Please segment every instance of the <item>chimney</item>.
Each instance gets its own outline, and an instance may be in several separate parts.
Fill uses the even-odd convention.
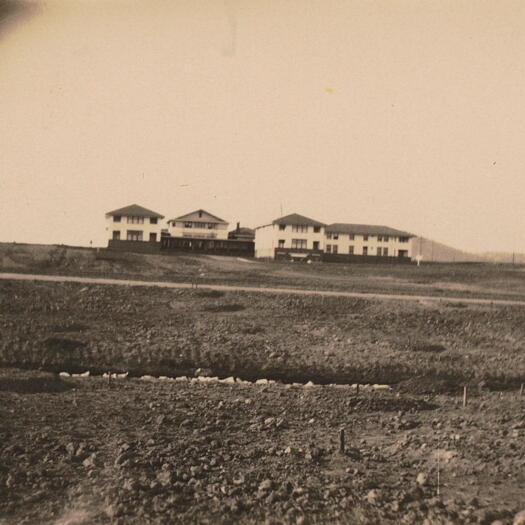
[[[237,226],[236,231],[239,232],[240,230],[240,222],[237,222]]]

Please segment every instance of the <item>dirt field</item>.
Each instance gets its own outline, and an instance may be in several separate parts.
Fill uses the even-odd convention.
[[[213,291],[204,289],[186,290],[37,282],[3,281],[0,285],[0,365],[34,368],[57,372],[128,372],[132,375],[193,375],[196,368],[207,368],[210,374],[224,377],[232,375],[250,380],[261,378],[324,383],[399,383],[409,380],[418,382],[418,391],[437,391],[459,392],[465,384],[474,388],[515,389],[525,381],[525,307],[368,300],[351,298]]]
[[[390,392],[370,392],[331,387],[297,387],[128,380],[69,379],[40,378],[28,384],[31,374],[6,370],[0,380],[0,446],[2,461],[0,472],[0,520],[1,524],[185,523],[419,523],[512,523],[513,516],[524,507],[525,469],[523,442],[525,427],[524,401],[514,393],[486,393],[471,400],[465,409],[451,396],[437,396],[429,399]],[[340,428],[345,428],[345,454],[339,451]]]
[[[193,523],[360,523],[491,524],[495,521],[510,525],[517,512],[524,509],[525,473],[525,395],[520,396],[519,386],[525,382],[525,308],[519,307],[247,293],[14,281],[0,281],[0,398],[0,524]],[[198,368],[207,376],[278,379],[284,383],[258,385],[238,383],[138,380],[131,375],[193,376]],[[21,368],[61,372],[130,372],[128,379],[68,378]],[[389,383],[392,391],[348,388],[350,384]],[[309,387],[283,384],[309,381],[342,385]],[[340,428],[346,431],[346,453],[339,451]],[[468,404],[464,409],[461,396],[465,384],[468,388]]]

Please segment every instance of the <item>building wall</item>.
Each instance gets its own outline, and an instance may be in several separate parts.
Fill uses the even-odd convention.
[[[307,225],[307,230],[303,232],[299,231],[293,231],[293,225],[285,225],[285,229],[281,230],[278,224],[272,224],[266,226],[257,228],[255,239],[255,251],[256,257],[268,258],[274,258],[276,248],[304,250],[314,250],[314,242],[319,242],[317,249],[323,251],[325,242],[324,235],[324,227],[320,227],[320,232],[314,232],[314,226]],[[306,240],[306,246],[303,248],[299,248],[292,243],[294,239],[301,240]],[[281,245],[279,243],[280,240],[285,242]]]
[[[398,237],[388,236],[388,241],[378,241],[378,235],[369,236],[366,242],[363,235],[354,235],[354,240],[350,239],[349,234],[338,233],[338,239],[329,239],[329,233],[327,233],[325,243],[325,253],[327,245],[331,246],[331,253],[333,253],[333,245],[337,246],[337,254],[349,254],[349,247],[354,246],[354,255],[364,255],[363,247],[368,247],[368,256],[378,256],[378,248],[382,248],[380,256],[384,256],[383,248],[388,248],[388,257],[398,257],[400,250],[407,250],[407,257],[411,258],[412,244],[409,240],[406,242],[400,242]]]
[[[255,230],[255,258],[274,258],[274,250],[276,243],[274,236],[274,231],[275,225],[272,224],[260,227]]]
[[[122,216],[120,222],[114,222],[114,216],[106,217],[106,230],[108,241],[113,239],[113,231],[120,231],[120,241],[127,241],[127,230],[138,231],[142,231],[142,242],[149,242],[150,233],[156,233],[156,241],[160,241],[160,233],[162,228],[166,228],[165,221],[162,219],[157,219],[157,224],[151,224],[149,217],[144,217],[144,221],[143,224],[139,224],[127,223],[127,216]]]
[[[185,222],[191,222],[189,221],[176,221],[174,222],[170,222],[169,227],[169,233],[174,237],[202,238],[223,239],[228,239],[228,224],[218,223],[213,223],[215,228],[201,227],[199,226],[195,227],[195,222],[191,228],[184,227]],[[202,218],[197,222],[208,222],[203,219]]]

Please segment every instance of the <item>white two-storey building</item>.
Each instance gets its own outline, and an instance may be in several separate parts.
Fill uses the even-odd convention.
[[[298,214],[292,214],[275,220],[271,223],[255,229],[255,256],[259,258],[280,259],[309,259],[314,260],[368,262],[391,261],[394,257],[409,261],[411,256],[411,246],[410,239],[413,235],[406,232],[385,226],[341,223],[326,225],[320,222]]]
[[[156,242],[160,241],[161,231],[163,226],[162,222],[164,216],[154,211],[145,208],[137,204],[134,204],[106,213],[106,230],[109,241],[137,241]]]
[[[352,255],[380,257],[386,257],[411,258],[411,247],[410,238],[414,236],[409,233],[385,226],[339,223],[335,223],[326,226],[325,231],[325,253],[329,254]]]
[[[276,259],[283,258],[319,258],[324,248],[324,224],[320,222],[298,214],[292,214],[276,219],[272,223],[255,228],[255,257]]]
[[[168,227],[169,234],[173,237],[201,239],[228,239],[228,225],[229,223],[201,209],[195,211],[170,220],[168,222]]]

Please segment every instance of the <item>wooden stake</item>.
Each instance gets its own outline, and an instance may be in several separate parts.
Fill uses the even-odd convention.
[[[111,372],[108,372],[108,386],[111,386]]]
[[[358,397],[359,393],[359,382],[356,386],[356,394]]]
[[[439,499],[440,495],[440,437],[438,433],[438,441],[437,460],[437,496]]]
[[[463,407],[465,408],[467,404],[467,388],[468,387],[464,386],[463,393]]]
[[[522,383],[520,387],[520,396],[524,395],[523,394],[524,388],[524,384]]]
[[[343,454],[345,453],[345,431],[343,427],[341,430],[340,428],[340,453]]]

